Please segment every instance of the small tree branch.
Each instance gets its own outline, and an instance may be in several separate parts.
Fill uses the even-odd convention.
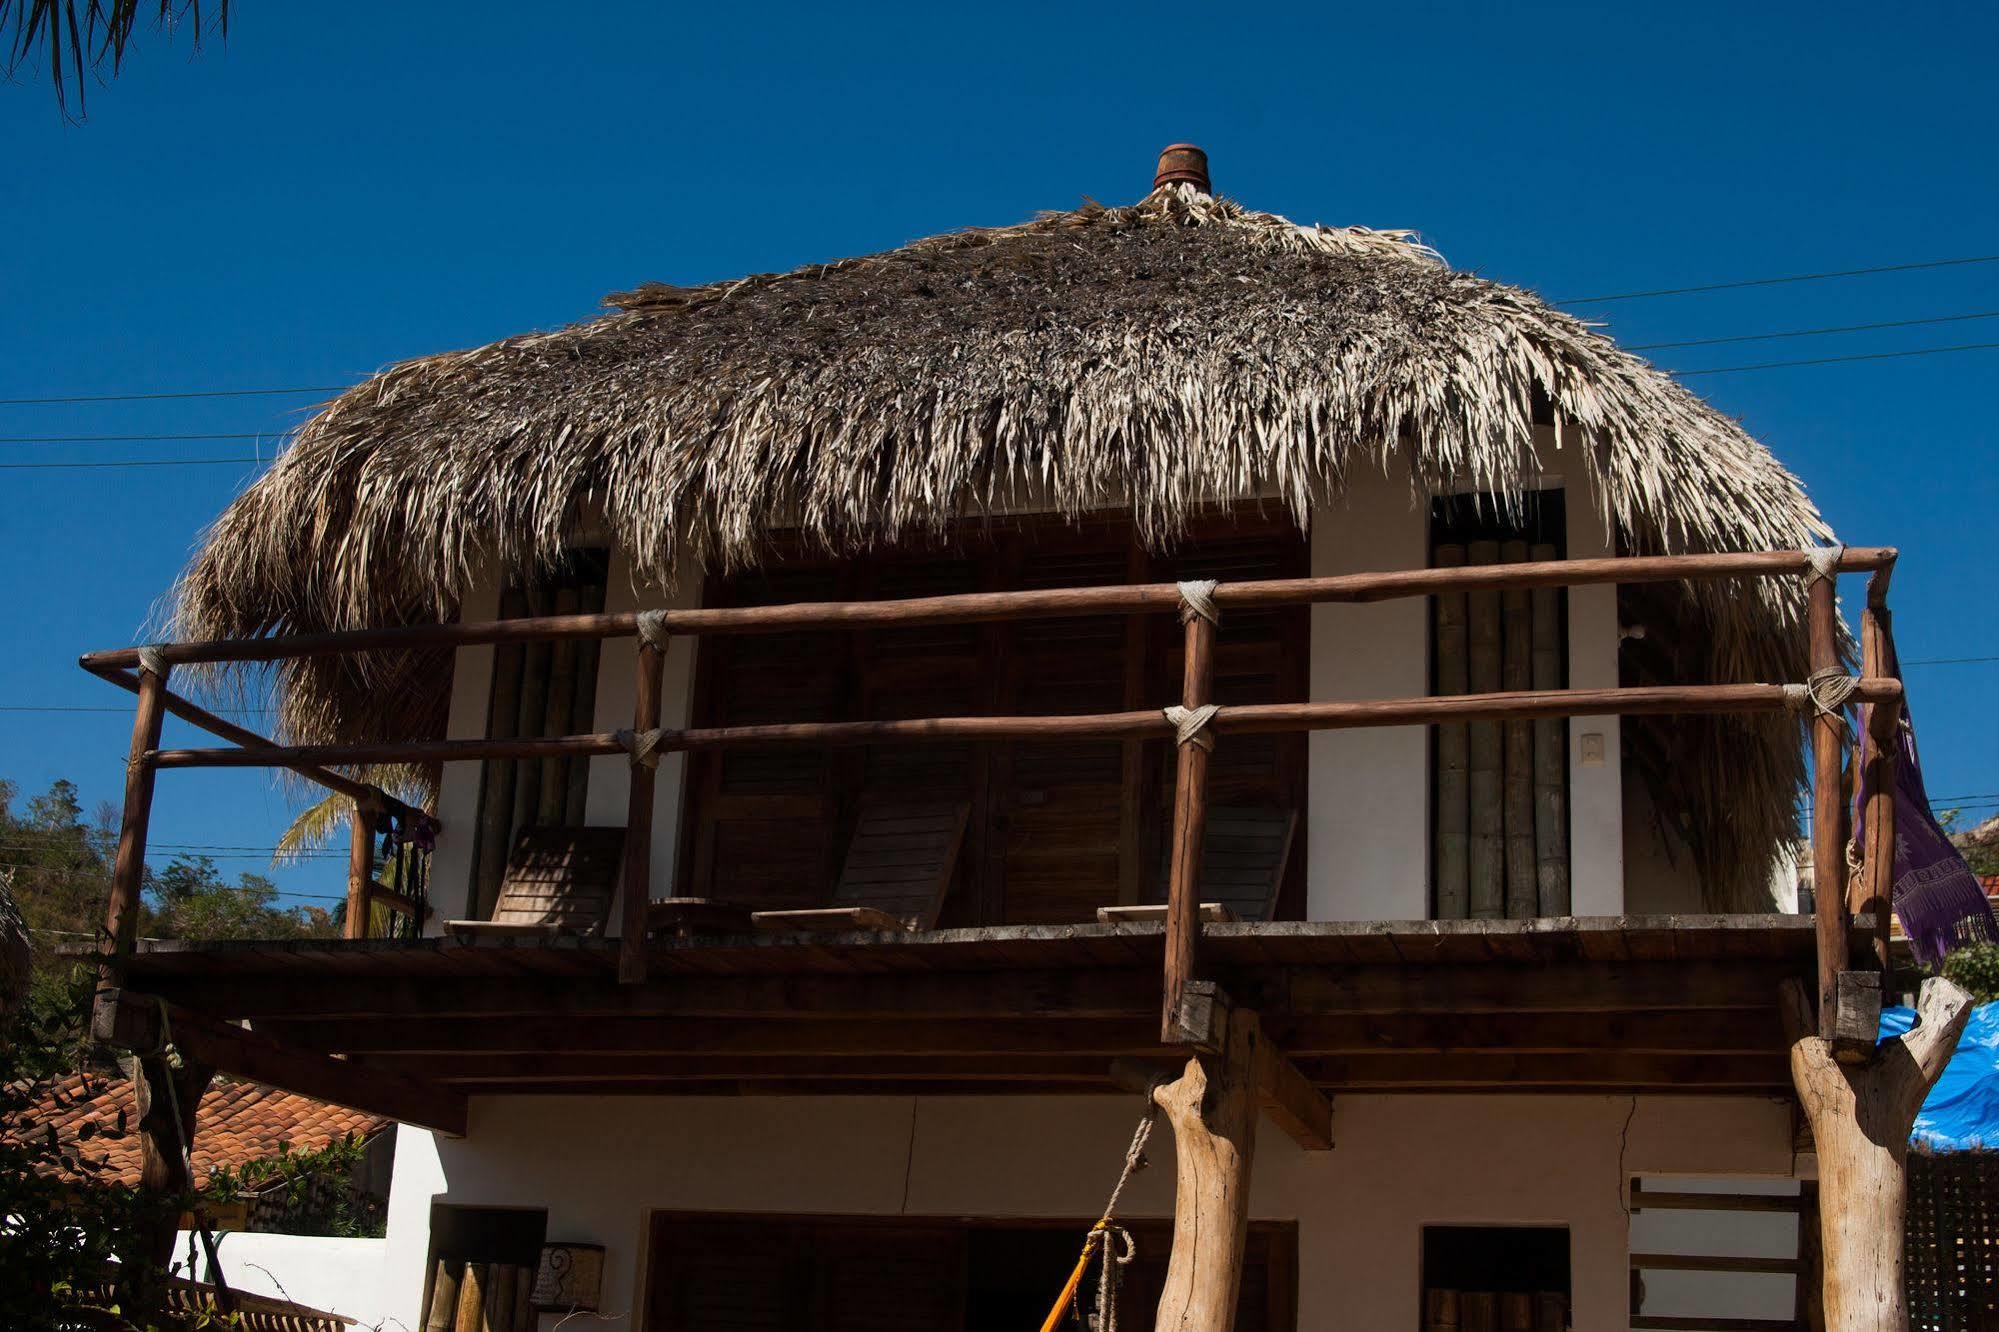
[[[1911,1030],[1891,1043],[1900,1046],[1911,1074],[1904,1089],[1907,1097],[1913,1099],[1912,1115],[1938,1079],[1956,1049],[1973,1007],[1972,997],[1954,982],[1942,977],[1932,977],[1924,982],[1919,993],[1917,1009],[1918,1022]]]

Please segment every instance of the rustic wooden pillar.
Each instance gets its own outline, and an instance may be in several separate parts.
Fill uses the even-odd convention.
[[[162,1053],[133,1057],[133,1079],[141,1154],[141,1187],[148,1199],[159,1206],[149,1218],[144,1257],[162,1274],[171,1261],[178,1218],[193,1186],[189,1165],[199,1105],[213,1077],[213,1070],[184,1057],[174,1068]]]
[[[1842,769],[1842,721],[1837,715],[1814,715],[1812,723],[1813,757],[1812,842],[1818,973],[1818,1033],[1829,1040],[1836,1034],[1838,1019],[1838,975],[1849,966],[1849,918],[1846,885],[1845,839],[1842,835],[1845,802]],[[1829,572],[1812,576],[1808,586],[1808,627],[1810,638],[1810,666],[1813,673],[1840,668],[1837,629],[1836,577]]]
[[[356,799],[350,821],[350,849],[344,934],[346,939],[367,939],[371,925],[372,893],[374,878],[374,846],[379,806],[374,801]]]
[[[635,754],[631,768],[627,827],[622,866],[622,918],[618,976],[622,983],[643,983],[647,974],[647,918],[650,895],[650,867],[658,750],[645,757]],[[640,738],[659,728],[666,637],[662,629],[649,634],[642,631],[638,648],[633,729]]]
[[[145,866],[146,846],[156,772],[149,755],[158,748],[164,719],[168,668],[151,649],[143,653],[138,671],[137,700],[126,769],[124,800],[119,838],[116,848],[99,970],[98,1004],[111,1000],[123,983],[122,960],[133,951],[136,941]]]
[[[1191,1057],[1179,1078],[1156,1085],[1151,1093],[1173,1130],[1176,1160],[1176,1196],[1172,1247],[1155,1323],[1156,1332],[1227,1332],[1234,1327],[1247,1236],[1248,1196],[1258,1108],[1256,1077],[1261,1033],[1256,1015],[1246,1009],[1230,1013],[1219,1052]]]
[[[1902,712],[1900,703],[1881,702],[1868,707],[1868,726],[1861,738],[1861,777],[1869,795],[1860,817],[1865,859],[1859,881],[1850,886],[1852,910],[1868,912],[1872,918],[1870,939],[1877,969],[1889,971],[1896,827],[1894,793],[1899,752],[1898,733]],[[1900,678],[1892,644],[1892,619],[1885,600],[1891,564],[1876,573],[1869,583],[1867,604],[1862,617],[1862,676],[1868,678]]]
[[[1808,998],[1800,981],[1786,982],[1782,997],[1785,1022],[1791,1037],[1790,1067],[1800,1101],[1812,1129],[1818,1160],[1819,1258],[1823,1275],[1824,1332],[1906,1332],[1908,1326],[1903,1273],[1908,1138],[1918,1109],[1956,1047],[1972,1007],[1971,996],[1946,979],[1934,978],[1924,982],[1918,1004],[1918,1023],[1907,1035],[1881,1043],[1876,1060],[1859,1066],[1838,1061],[1830,1041],[1814,1033]]]
[[[1198,979],[1199,892],[1206,805],[1206,777],[1212,732],[1202,729],[1177,744],[1176,780],[1165,935],[1165,963],[1161,1029],[1163,1042],[1170,1044],[1198,1043],[1208,1036],[1207,1024],[1186,1022],[1182,1009],[1189,985]],[[1182,706],[1190,715],[1207,706],[1211,694],[1215,624],[1212,618],[1183,603],[1184,654]]]

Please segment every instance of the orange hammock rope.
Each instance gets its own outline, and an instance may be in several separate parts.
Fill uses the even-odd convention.
[[[1134,1133],[1120,1175],[1103,1212],[1087,1234],[1079,1258],[1042,1325],[1039,1332],[1054,1332],[1074,1301],[1093,1256],[1102,1255],[1098,1300],[1097,1332],[1116,1332],[1115,1295],[1119,1269],[1135,1257],[1135,1245],[1128,1232],[1114,1220],[1117,1203],[1132,1175],[1145,1166],[1144,1148],[1157,1117],[1157,1106],[1149,1103]],[[1118,1239],[1122,1238],[1122,1254],[1118,1253]]]

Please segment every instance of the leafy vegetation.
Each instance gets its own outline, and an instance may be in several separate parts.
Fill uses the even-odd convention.
[[[216,1202],[276,1190],[281,1233],[376,1238],[386,1233],[386,1216],[383,1200],[366,1192],[356,1176],[365,1156],[365,1145],[351,1134],[316,1150],[299,1150],[285,1144],[276,1155],[246,1164],[241,1170],[218,1169],[211,1175],[203,1194]]]
[[[88,944],[100,936],[116,838],[116,811],[102,805],[87,819],[75,784],[58,780],[44,793],[21,802],[16,785],[0,778],[0,868],[30,932],[33,965],[25,998],[16,1010],[0,1017],[0,1119],[11,1131],[0,1134],[0,1326],[39,1332],[61,1328],[168,1329],[227,1326],[229,1321],[210,1314],[169,1314],[163,1304],[167,1276],[145,1260],[144,1237],[196,1199],[152,1197],[107,1177],[96,1146],[138,1131],[122,1114],[107,1123],[85,1123],[68,1142],[32,1117],[43,1087],[83,1069],[121,1081],[127,1075],[90,1047],[87,1025],[95,972],[60,953],[62,945]],[[335,916],[318,908],[281,906],[277,886],[260,874],[244,873],[231,884],[207,857],[177,857],[146,877],[139,928],[142,935],[213,938],[330,936],[338,931]],[[335,1170],[344,1185],[353,1159],[330,1148],[327,1154],[305,1153],[271,1169],[273,1179],[303,1178],[313,1169]],[[333,1189],[335,1225],[365,1226],[365,1213]],[[210,1186],[209,1193],[239,1185],[232,1176]]]

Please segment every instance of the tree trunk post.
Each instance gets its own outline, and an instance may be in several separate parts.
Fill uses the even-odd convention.
[[[193,1187],[189,1163],[199,1104],[213,1077],[213,1070],[183,1057],[175,1068],[163,1053],[134,1057],[132,1070],[141,1154],[141,1189],[159,1208],[150,1218],[144,1256],[158,1274],[164,1274],[172,1260],[174,1240],[182,1200],[188,1199]]]
[[[1173,1129],[1176,1159],[1176,1196],[1172,1247],[1155,1323],[1156,1332],[1229,1332],[1234,1326],[1247,1235],[1249,1182],[1258,1109],[1256,1074],[1261,1034],[1255,1012],[1237,1009],[1228,1016],[1220,1052],[1190,1057],[1178,1079],[1156,1085],[1151,1095]]]
[[[371,802],[356,800],[351,814],[350,829],[350,848],[345,920],[343,934],[346,939],[360,940],[368,937],[371,924],[374,871],[374,845],[378,808]]]
[[[1812,847],[1818,970],[1818,1033],[1831,1039],[1838,1030],[1838,975],[1849,968],[1849,918],[1847,893],[1844,784],[1842,768],[1843,722],[1838,715],[1823,714],[1813,717]],[[1811,671],[1839,670],[1836,578],[1827,574],[1812,576],[1808,591],[1808,623]]]
[[[1803,983],[1786,982],[1782,998],[1784,1019],[1791,1038],[1790,1065],[1795,1086],[1812,1131],[1819,1164],[1820,1263],[1823,1277],[1824,1332],[1908,1332],[1903,1272],[1908,1138],[1920,1105],[1954,1051],[1972,1008],[1971,996],[1946,979],[1933,978],[1923,983],[1916,1026],[1906,1035],[1880,1044],[1876,1060],[1861,1066],[1836,1060],[1831,1042],[1817,1034]]]

